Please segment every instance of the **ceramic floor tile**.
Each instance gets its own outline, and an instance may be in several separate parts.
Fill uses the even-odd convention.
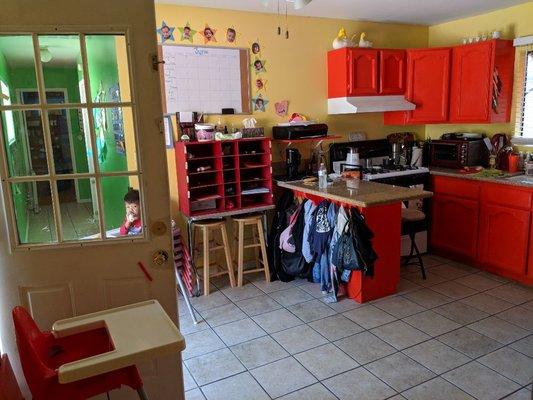
[[[463,303],[480,310],[486,313],[493,314],[500,312],[513,306],[513,304],[505,301],[496,297],[490,295],[486,293],[481,293],[459,300]]]
[[[254,316],[276,310],[282,308],[282,306],[272,299],[266,295],[262,295],[260,296],[236,302],[235,304],[243,311],[250,316]]]
[[[412,388],[403,393],[404,397],[410,400],[476,400],[469,395],[440,377],[437,377]]]
[[[470,270],[466,270],[457,266],[452,263],[444,264],[431,268],[431,272],[448,279],[456,279],[468,275],[472,273]]]
[[[448,281],[451,278],[446,278],[434,273],[431,271],[426,271],[426,279],[424,279],[419,269],[418,271],[409,273],[401,276],[421,286],[431,286]]]
[[[397,293],[399,294],[403,294],[418,290],[422,288],[422,286],[416,284],[406,279],[401,278],[397,286]]]
[[[314,299],[311,295],[302,290],[301,290],[296,287],[291,287],[287,289],[270,293],[269,296],[282,305],[286,307],[300,303],[302,303]]]
[[[263,314],[253,317],[254,321],[260,325],[267,333],[272,333],[296,326],[304,323],[292,313],[285,309],[280,309],[274,311]]]
[[[436,257],[432,255],[424,254],[426,255],[422,255],[423,263],[424,261],[424,266],[429,269],[442,264],[448,262],[444,260]]]
[[[195,389],[185,392],[185,400],[205,400],[205,398],[200,389]]]
[[[325,298],[319,299],[335,311],[339,313],[342,313],[353,309],[358,308],[363,306],[364,305],[355,301],[355,300],[344,297],[340,298],[338,302],[331,303],[327,303]]]
[[[412,346],[426,340],[431,339],[428,335],[421,331],[401,321],[397,321],[372,329],[371,332],[372,333],[381,339],[390,344],[399,350]]]
[[[533,335],[531,335],[527,337],[508,345],[512,348],[528,356],[533,358]]]
[[[397,351],[395,348],[385,342],[369,332],[365,331],[335,342],[334,344],[361,364],[365,364],[380,358],[391,354]]]
[[[456,280],[456,282],[469,287],[473,289],[483,291],[497,287],[503,284],[502,283],[486,277],[482,276],[478,274],[472,274],[470,275],[464,276]]]
[[[232,287],[226,288],[222,290],[223,294],[227,297],[233,302],[237,302],[243,300],[259,296],[265,294],[251,283],[247,283],[240,287]]]
[[[480,320],[489,316],[489,314],[485,312],[470,306],[460,301],[455,302],[446,304],[439,307],[433,309],[433,311],[442,315],[447,318],[452,320],[459,324],[464,325]]]
[[[191,374],[199,386],[202,386],[207,384],[230,376],[245,371],[245,369],[238,359],[233,355],[229,349],[225,348],[214,352],[186,360],[185,363]]]
[[[323,384],[341,400],[382,400],[390,397],[394,395],[395,391],[376,377],[363,368],[358,368],[336,376],[324,381]]]
[[[198,332],[190,334],[183,336],[185,337],[186,347],[182,354],[183,360],[194,357],[214,351],[225,347],[225,345],[215,333],[213,330],[209,329]]]
[[[478,359],[480,363],[494,370],[504,376],[522,385],[530,384],[533,379],[533,359],[508,347],[505,347]]]
[[[464,354],[472,358],[476,358],[502,347],[502,344],[488,337],[468,328],[464,327],[440,336],[437,339]]]
[[[314,321],[308,324],[310,326],[331,342],[363,331],[364,329],[349,319],[340,314]]]
[[[183,365],[182,369],[183,373],[184,389],[186,391],[193,389],[197,387],[197,385],[192,376],[189,372],[185,365]]]
[[[207,310],[200,312],[205,321],[212,327],[232,322],[238,320],[243,319],[247,317],[238,307],[233,304],[229,304]]]
[[[477,274],[496,281],[502,283],[509,283],[510,281],[509,279],[502,277],[498,275],[494,274],[485,271],[481,271],[477,273]]]
[[[499,399],[520,388],[517,384],[484,366],[476,362],[472,362],[442,375],[442,377],[464,391],[478,399],[489,400],[494,400]]]
[[[451,261],[447,263],[444,263],[453,266],[454,268],[462,270],[470,274],[476,274],[480,272],[479,268],[473,267],[467,264],[455,261]]]
[[[526,303],[521,304],[522,307],[526,308],[531,311],[533,311],[533,300],[531,301],[530,301]]]
[[[300,363],[318,379],[323,380],[333,376],[355,368],[360,365],[338,348],[332,344],[325,344],[325,345],[300,353],[294,356]]]
[[[373,305],[394,316],[398,318],[403,318],[408,316],[425,310],[425,308],[416,303],[413,302],[400,296],[396,296],[374,302]]]
[[[321,293],[320,284],[316,283],[311,283],[309,282],[298,287],[314,297],[319,299],[324,297],[324,294]]]
[[[497,317],[520,327],[527,330],[531,333],[533,333],[533,311],[527,309],[519,306],[509,309],[497,314]]]
[[[213,291],[209,295],[205,296],[194,297],[190,300],[193,306],[199,312],[213,308],[228,304],[231,302],[222,292],[218,291]]]
[[[293,358],[289,357],[258,368],[251,371],[253,376],[268,393],[271,397],[276,398],[310,385],[318,381]]]
[[[336,400],[337,398],[326,388],[321,384],[317,383],[284,396],[279,399],[282,400]]]
[[[253,378],[248,372],[246,372],[210,384],[202,387],[202,390],[208,400],[226,400],[230,399],[263,400],[271,400],[268,395]]]
[[[442,283],[438,284],[431,287],[431,289],[444,295],[454,299],[458,299],[473,295],[477,293],[477,291],[467,286],[462,285],[454,281],[449,281]]]
[[[435,374],[420,364],[401,353],[397,353],[370,363],[364,367],[377,376],[394,389],[401,392],[419,384],[435,376]]]
[[[370,329],[393,321],[397,319],[391,315],[372,305],[368,305],[360,308],[343,313],[343,315],[350,319],[364,328]]]
[[[271,337],[284,347],[289,353],[294,354],[305,351],[307,350],[321,345],[327,343],[327,340],[307,325],[302,325],[272,334]]]
[[[521,287],[515,286],[512,284],[507,284],[487,291],[487,293],[491,295],[512,303],[517,305],[533,300],[533,292],[525,289]]]
[[[439,314],[430,310],[425,312],[413,315],[405,318],[402,320],[431,336],[436,336],[450,331],[461,327],[461,325]]]
[[[227,346],[231,346],[266,335],[266,332],[259,327],[252,319],[248,318],[240,320],[213,328],[216,333],[224,342]]]
[[[402,296],[422,306],[427,308],[431,308],[439,306],[447,303],[453,300],[449,297],[436,292],[428,288],[410,292]]]
[[[246,368],[251,369],[276,361],[277,361],[290,355],[278,343],[268,336],[264,336],[259,338],[233,346],[230,349],[240,361],[244,364]]]
[[[489,318],[472,323],[468,327],[503,344],[507,344],[520,339],[528,335],[527,331],[517,326],[496,317],[489,317]]]
[[[190,315],[188,314],[179,317],[179,327],[181,334],[185,335],[205,330],[210,328],[209,326],[202,318],[198,313],[195,313],[198,323],[194,324]]]
[[[293,305],[287,308],[290,311],[305,322],[310,322],[316,320],[336,314],[336,312],[319,300],[315,299],[315,300],[310,301]]]
[[[445,372],[455,368],[470,361],[470,358],[446,345],[436,340],[431,340],[406,349],[402,352],[427,368],[439,375]]]
[[[532,395],[531,390],[526,389],[528,388],[524,388],[520,390],[515,392],[507,397],[505,397],[505,400],[530,400],[532,399]]]
[[[276,291],[290,288],[292,286],[290,283],[284,282],[278,281],[280,280],[269,282],[268,284],[265,280],[262,272],[261,274],[254,278],[253,277],[252,283],[259,289],[263,292],[268,294]]]

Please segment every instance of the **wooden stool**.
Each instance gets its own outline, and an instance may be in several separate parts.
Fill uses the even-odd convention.
[[[235,244],[237,256],[237,264],[238,281],[237,283],[239,287],[243,285],[243,275],[246,273],[250,273],[264,271],[266,282],[270,282],[270,275],[262,220],[262,215],[247,215],[249,216],[233,217],[233,220],[238,228],[233,231],[236,233],[235,240]],[[252,248],[256,249],[255,259],[257,264],[257,268],[249,270],[244,270],[244,249],[248,248]],[[246,226],[252,226],[252,243],[246,244],[244,236]],[[259,250],[260,250],[262,258],[259,258]]]
[[[229,276],[231,286],[235,287],[235,280],[231,254],[229,244],[225,223],[225,220],[215,221],[205,221],[195,222],[192,229],[200,229],[202,234],[202,241],[203,277],[204,295],[208,295],[210,291],[210,278],[228,274]],[[219,264],[210,262],[210,251],[224,250],[226,262],[226,268],[225,268]],[[222,239],[222,245],[218,244],[215,240],[211,241],[210,237],[210,233],[217,230],[220,231]],[[213,264],[217,269],[216,273],[211,273],[210,269]],[[195,261],[196,266],[200,264]]]
[[[404,257],[403,265],[416,265],[420,266],[423,279],[426,280],[426,274],[422,258],[417,245],[416,246],[415,237],[416,233],[425,229],[426,216],[424,212],[416,209],[403,208],[401,213],[402,223],[402,234],[406,234],[409,236],[411,243],[410,251],[409,255]],[[412,258],[416,258],[418,261],[411,261]]]

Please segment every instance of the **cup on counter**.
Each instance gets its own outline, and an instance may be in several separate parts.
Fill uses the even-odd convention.
[[[510,153],[508,157],[508,172],[510,173],[514,173],[519,172],[519,161],[520,157],[519,154],[514,153]]]

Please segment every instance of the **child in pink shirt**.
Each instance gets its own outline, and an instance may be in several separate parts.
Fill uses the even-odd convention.
[[[139,191],[132,188],[129,188],[124,198],[126,213],[125,219],[123,223],[120,228],[120,236],[133,235],[138,235],[142,233],[142,224],[140,212],[140,200]]]

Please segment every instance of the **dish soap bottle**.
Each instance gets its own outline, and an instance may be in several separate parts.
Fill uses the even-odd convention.
[[[327,188],[327,170],[323,162],[321,162],[318,171],[318,178],[319,188],[324,189],[322,188]]]

